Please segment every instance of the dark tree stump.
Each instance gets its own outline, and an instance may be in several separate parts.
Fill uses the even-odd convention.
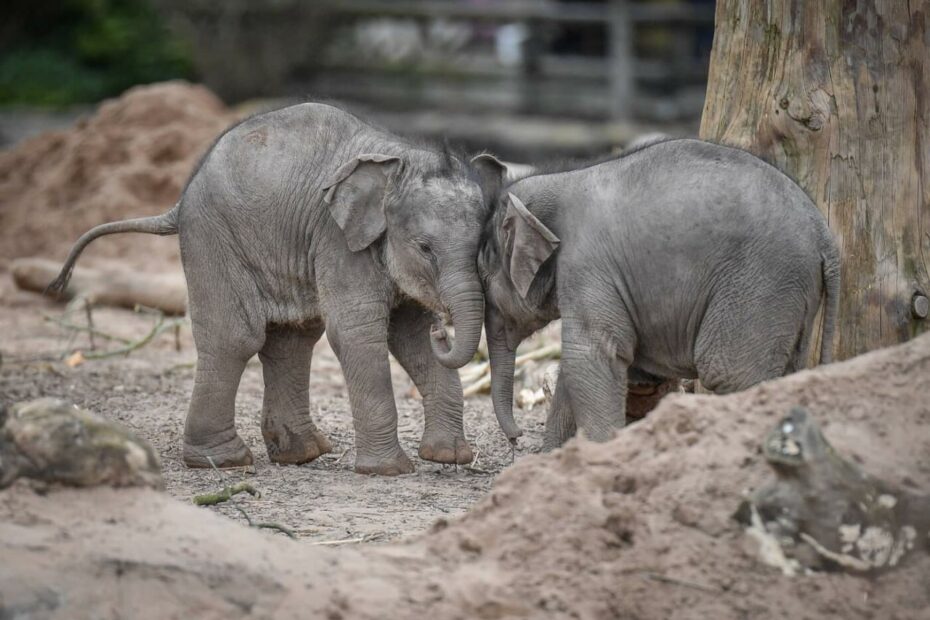
[[[826,440],[812,417],[802,408],[794,408],[767,437],[763,445],[764,456],[776,474],[774,482],[756,491],[737,511],[737,519],[775,538],[787,558],[809,569],[838,570],[869,572],[891,569],[899,565],[908,554],[917,550],[930,551],[930,497],[910,494],[866,474],[855,464],[841,457]]]

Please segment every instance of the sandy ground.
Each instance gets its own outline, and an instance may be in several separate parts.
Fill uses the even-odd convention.
[[[327,547],[249,528],[149,489],[51,489],[38,493],[21,483],[0,493],[0,609],[12,617],[49,618],[353,618],[517,618],[818,619],[822,618],[922,620],[930,617],[930,557],[926,531],[919,532],[922,542],[894,571],[869,576],[832,572],[787,576],[761,560],[758,545],[732,517],[743,496],[774,477],[759,451],[762,438],[792,406],[804,406],[817,418],[834,448],[868,472],[913,495],[930,490],[930,335],[905,345],[764,384],[729,397],[671,395],[652,413],[604,445],[577,440],[551,454],[526,456],[502,473],[487,494],[462,517],[438,520],[429,532],[406,541]],[[395,512],[395,528],[412,528],[417,520],[438,515],[431,507],[464,486],[459,477],[423,472],[406,478],[377,480],[377,490],[340,463],[332,467],[286,468],[289,481],[313,479],[321,490],[353,485],[356,497],[347,494],[340,512]],[[319,501],[305,509],[314,516],[331,503]],[[177,491],[179,480],[169,464],[168,483]],[[141,408],[153,400],[152,393],[138,396]],[[104,372],[90,381],[106,381]]]
[[[127,356],[90,361],[72,368],[61,361],[62,353],[89,347],[84,333],[69,342],[72,333],[43,319],[43,315],[61,317],[65,308],[34,294],[14,290],[9,274],[0,272],[0,352],[0,401],[17,402],[42,396],[60,397],[129,426],[159,451],[169,494],[187,502],[194,495],[219,489],[233,480],[248,479],[264,494],[260,500],[241,495],[238,502],[255,520],[280,522],[313,541],[346,539],[389,540],[425,530],[435,519],[461,514],[488,490],[495,475],[511,463],[511,449],[496,423],[488,397],[471,398],[466,403],[465,433],[479,455],[471,468],[452,467],[415,459],[423,424],[422,407],[409,377],[393,362],[401,444],[417,464],[417,473],[395,479],[362,476],[352,472],[354,457],[352,422],[341,369],[325,338],[315,347],[311,377],[311,405],[315,421],[334,443],[334,452],[304,466],[281,466],[268,462],[259,427],[263,386],[260,365],[255,357],[245,371],[237,399],[237,427],[257,459],[254,473],[187,470],[180,459],[181,440],[193,379],[196,355],[188,326],[181,329],[179,352],[172,332]],[[101,308],[94,311],[94,322],[104,332],[136,339],[149,332],[155,318],[125,310]],[[516,451],[515,459],[539,450],[545,414],[539,407],[520,418],[525,432]],[[224,504],[212,509],[233,519],[244,520],[234,507]],[[82,325],[85,319],[80,310],[71,319]],[[98,339],[99,347],[114,346]]]

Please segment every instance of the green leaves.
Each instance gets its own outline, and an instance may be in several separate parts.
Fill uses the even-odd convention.
[[[32,0],[13,0],[12,19],[5,29],[11,35],[0,48],[0,103],[34,104],[52,106],[95,101],[121,92],[132,85],[189,76],[192,67],[187,47],[169,32],[160,16],[146,0],[69,0],[55,3]]]

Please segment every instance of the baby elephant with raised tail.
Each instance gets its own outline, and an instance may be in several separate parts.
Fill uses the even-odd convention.
[[[512,413],[514,351],[521,340],[550,321],[562,317],[562,353],[561,370],[546,425],[545,447],[559,446],[579,428],[590,439],[603,441],[624,425],[627,382],[698,377],[703,385],[717,393],[734,392],[804,367],[817,311],[824,298],[821,363],[830,362],[839,286],[838,252],[826,222],[808,196],[787,176],[747,152],[688,138],[654,143],[606,162],[558,173],[537,174],[506,184],[506,168],[489,154],[475,158],[488,192],[497,196],[479,256],[479,269],[487,299],[485,320],[492,375],[492,401],[504,432],[512,439],[520,434]]]
[[[308,390],[312,348],[325,330],[344,371],[354,421],[358,472],[391,475],[414,471],[413,465],[400,446],[388,354],[392,353],[409,373],[424,398],[425,424],[419,456],[443,463],[467,463],[474,458],[463,433],[461,384],[455,370],[472,359],[481,336],[484,298],[474,262],[487,209],[477,177],[463,161],[443,151],[407,142],[332,106],[307,103],[255,116],[230,129],[216,142],[193,175],[176,207],[162,216],[105,224],[85,233],[72,250],[53,289],[63,289],[78,255],[89,242],[102,235],[123,232],[178,234],[189,295],[189,310],[198,356],[194,390],[185,429],[183,459],[190,467],[228,467],[252,464],[252,455],[234,428],[234,405],[239,380],[248,360],[257,353],[262,363],[265,387],[261,429],[271,461],[303,464],[332,449],[310,418]],[[457,334],[451,348],[443,330],[430,330],[436,314],[450,316]]]

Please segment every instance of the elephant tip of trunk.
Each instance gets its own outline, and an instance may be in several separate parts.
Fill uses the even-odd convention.
[[[471,361],[474,356],[474,352],[477,348],[477,342],[474,348],[458,346],[454,344],[450,345],[450,337],[442,326],[434,326],[430,329],[430,341],[433,352],[438,361],[444,366],[451,369],[457,369],[462,367]]]
[[[511,444],[516,444],[517,439],[523,435],[523,430],[512,421],[499,421],[503,432]]]

